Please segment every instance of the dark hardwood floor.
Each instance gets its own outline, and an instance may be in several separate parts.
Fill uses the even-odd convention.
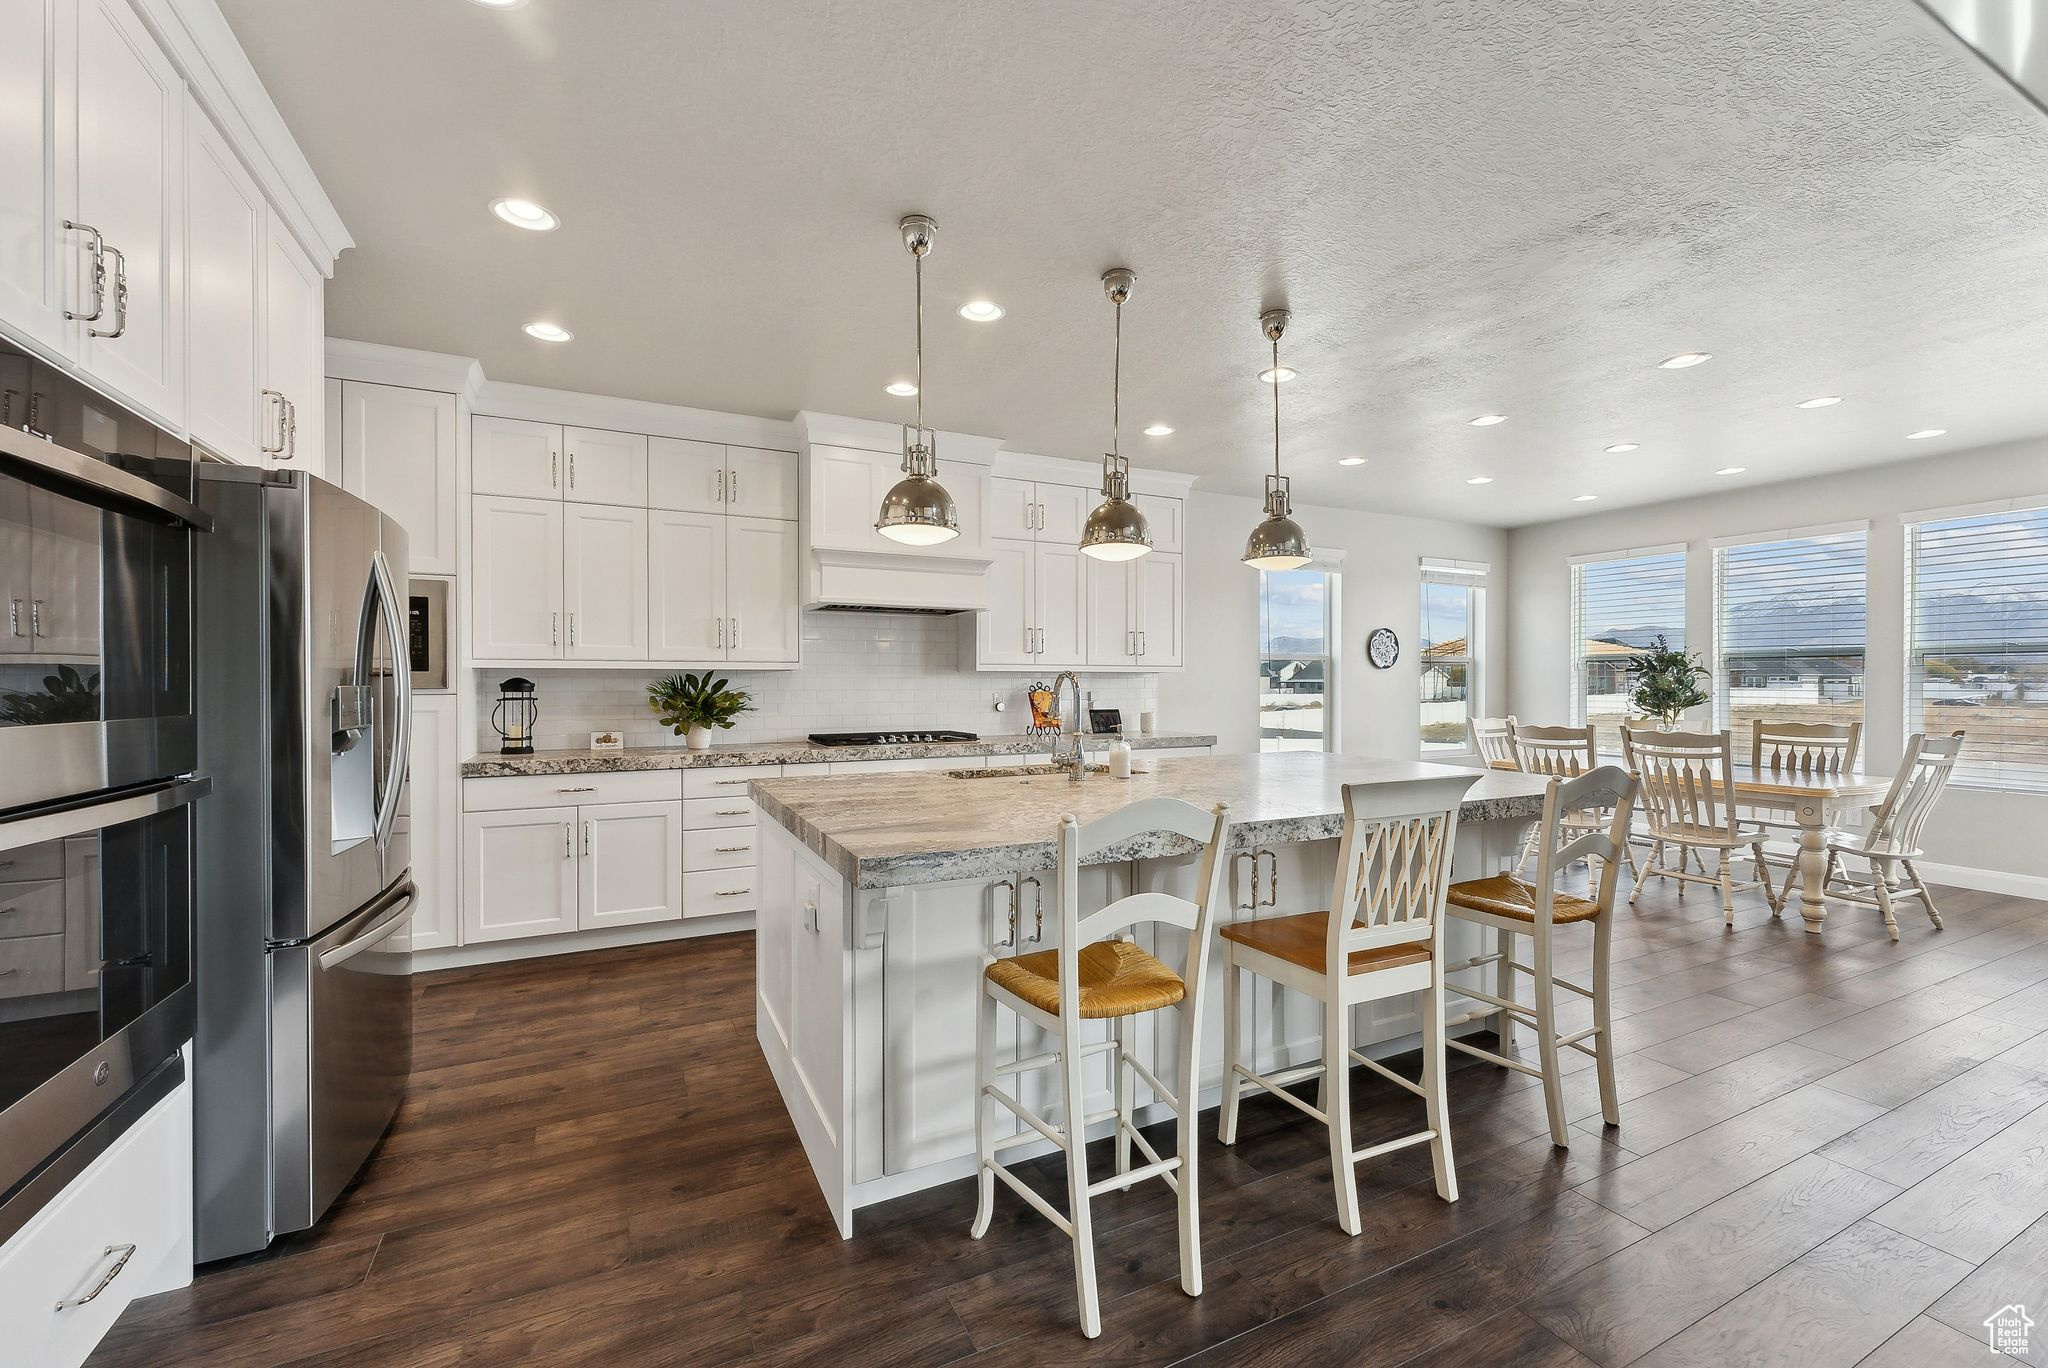
[[[1362,1237],[1337,1230],[1322,1132],[1271,1098],[1248,1101],[1235,1148],[1207,1144],[1202,1169],[1206,1294],[1190,1300],[1178,1288],[1174,1209],[1161,1183],[1098,1199],[1096,1218],[1104,1336],[1091,1343],[1077,1333],[1067,1241],[1011,1196],[986,1240],[969,1240],[969,1181],[868,1210],[854,1242],[837,1239],[753,1040],[751,937],[736,936],[426,975],[417,980],[417,1070],[411,1095],[381,1150],[321,1230],[128,1310],[95,1365],[369,1365],[956,1364],[1277,1365],[1984,1364],[1984,1317],[2021,1302],[2043,1319],[2029,1363],[2048,1363],[2048,904],[1952,889],[1942,897],[1945,933],[1902,911],[1903,943],[1888,945],[1874,913],[1838,910],[1822,940],[1752,904],[1725,930],[1715,898],[1658,891],[1618,913],[1615,985],[1623,1125],[1604,1130],[1592,1070],[1576,1059],[1567,1092],[1574,1145],[1552,1149],[1535,1081],[1455,1055],[1452,1128],[1463,1200],[1437,1200],[1422,1149],[1361,1166]],[[1359,1143],[1414,1127],[1418,1102],[1360,1072]],[[1566,972],[1583,971],[1590,950],[1571,949]],[[1061,1193],[1057,1166],[1036,1178]]]

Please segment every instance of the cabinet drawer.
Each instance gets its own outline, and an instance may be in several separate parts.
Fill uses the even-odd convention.
[[[683,771],[683,796],[688,799],[745,796],[748,785],[755,780],[778,777],[782,770],[778,764],[738,767],[716,767],[694,768]]]
[[[750,827],[756,824],[756,811],[751,802],[742,795],[735,794],[721,798],[697,798],[684,800],[684,824],[686,833],[692,830],[741,826]]]
[[[62,879],[64,871],[64,847],[62,841],[48,841],[39,844],[0,853],[0,880],[19,881]]]
[[[726,827],[686,831],[684,835],[684,870],[689,871],[706,871],[727,870],[751,866],[757,862],[755,827]]]
[[[93,1163],[48,1207],[0,1251],[0,1326],[6,1326],[7,1362],[38,1365],[82,1364],[128,1303],[190,1282],[191,1157],[188,1083],[165,1099]],[[127,1253],[126,1261],[92,1300],[72,1305],[94,1291]]]
[[[66,930],[63,898],[65,885],[60,878],[30,883],[0,883],[0,940],[31,936],[60,935]]]
[[[672,770],[499,777],[464,780],[463,801],[465,811],[498,811],[566,805],[585,805],[609,803],[674,801],[681,796],[680,772]]]
[[[12,998],[59,992],[64,989],[64,936],[57,934],[0,940],[0,998]]]
[[[728,870],[685,873],[683,916],[687,918],[751,911],[756,907],[756,868],[750,866]]]

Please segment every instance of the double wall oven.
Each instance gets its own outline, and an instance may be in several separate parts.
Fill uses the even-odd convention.
[[[195,464],[191,448],[34,358],[0,342],[0,1240],[21,1226],[131,1123],[184,1079],[183,1046],[195,1028],[193,859],[198,816],[211,785],[198,771],[193,665],[193,547],[213,522],[195,503]]]

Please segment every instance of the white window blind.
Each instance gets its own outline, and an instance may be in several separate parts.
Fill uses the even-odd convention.
[[[2048,505],[2034,508],[1978,510],[1955,516],[1924,515],[1907,523],[1908,577],[1907,729],[1942,734],[1962,729],[1967,735],[1954,777],[1960,783],[2015,791],[2048,792]]]
[[[1862,721],[1866,649],[1867,533],[1860,525],[1852,529],[1828,529],[1718,546],[1714,549],[1716,623],[1713,689],[1716,724],[1733,729],[1741,752],[1757,721],[1843,724]]]
[[[1678,546],[1576,560],[1572,566],[1571,658],[1574,723],[1594,725],[1601,750],[1619,752],[1619,726],[1630,714],[1626,663],[1662,635],[1673,649],[1685,646],[1685,550]]]
[[[1420,752],[1425,755],[1466,750],[1468,746],[1467,720],[1479,706],[1481,677],[1481,603],[1488,566],[1478,563],[1424,558],[1420,564],[1419,680],[1420,684]]]

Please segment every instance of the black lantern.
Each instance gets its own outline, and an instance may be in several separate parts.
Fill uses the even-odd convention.
[[[538,709],[534,682],[521,676],[500,681],[500,695],[493,709],[491,720],[493,728],[502,738],[500,753],[507,755],[531,755],[534,751],[533,738]]]

